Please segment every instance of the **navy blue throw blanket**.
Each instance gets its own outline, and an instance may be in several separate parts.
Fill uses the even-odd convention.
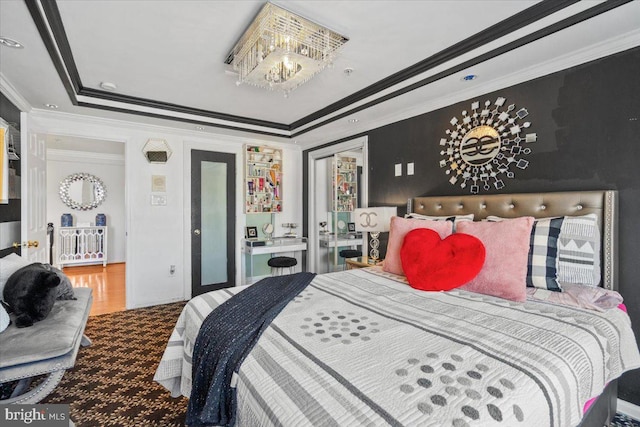
[[[270,277],[263,279],[232,297],[211,312],[204,321],[195,342],[192,360],[192,388],[187,410],[186,423],[190,427],[213,426],[233,426],[236,421],[236,389],[231,387],[232,376],[239,368],[263,332],[288,303],[306,287],[315,278],[315,273],[299,273],[290,275]]]

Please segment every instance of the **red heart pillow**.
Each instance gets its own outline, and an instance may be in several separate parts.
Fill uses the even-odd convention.
[[[467,234],[455,233],[442,240],[436,231],[428,229],[414,229],[405,236],[400,253],[403,270],[410,285],[414,288],[429,291],[449,290],[461,286],[470,281],[480,272],[485,260],[485,248],[482,242],[477,238]]]

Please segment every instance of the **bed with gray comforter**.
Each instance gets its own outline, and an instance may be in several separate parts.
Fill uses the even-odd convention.
[[[580,423],[585,402],[601,393],[607,383],[619,377],[623,372],[640,367],[640,356],[628,315],[617,308],[599,311],[531,299],[521,303],[460,290],[445,292],[422,292],[409,287],[404,279],[375,267],[316,276],[310,284],[286,306],[266,329],[239,368],[231,383],[237,396],[236,422],[240,426],[368,425],[445,426],[574,426]],[[174,396],[191,394],[193,348],[202,322],[213,309],[247,287],[235,287],[205,294],[190,300],[180,316],[155,375],[155,380],[166,387]]]

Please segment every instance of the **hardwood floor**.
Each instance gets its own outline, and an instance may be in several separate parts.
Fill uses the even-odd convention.
[[[104,267],[101,265],[66,267],[62,270],[69,278],[74,287],[88,287],[93,289],[93,302],[90,314],[91,316],[125,310],[125,263],[113,263]]]

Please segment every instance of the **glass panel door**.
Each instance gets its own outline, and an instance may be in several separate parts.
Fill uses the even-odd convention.
[[[196,150],[192,150],[192,279],[192,297],[205,292],[235,285],[235,169],[235,154],[221,153]]]

